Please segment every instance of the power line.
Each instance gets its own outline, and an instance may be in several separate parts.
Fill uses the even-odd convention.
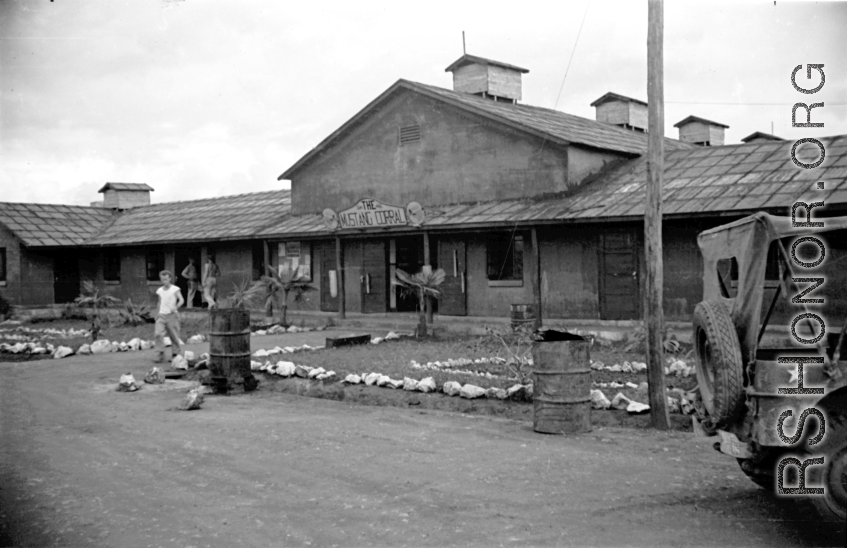
[[[557,105],[571,64],[581,33],[588,10],[590,6],[590,0],[589,0],[584,13],[578,32],[566,69],[555,103],[553,108],[555,109]]]

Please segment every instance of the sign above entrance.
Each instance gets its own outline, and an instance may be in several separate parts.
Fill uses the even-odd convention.
[[[330,230],[347,229],[383,228],[408,225],[419,226],[423,223],[425,216],[422,206],[416,202],[410,203],[406,208],[385,204],[375,199],[367,198],[359,201],[355,205],[336,214],[333,210],[329,209],[324,210],[323,215],[324,223]]]

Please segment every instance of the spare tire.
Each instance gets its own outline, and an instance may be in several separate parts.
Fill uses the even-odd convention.
[[[727,308],[721,301],[703,301],[696,306],[693,319],[693,338],[697,363],[696,373],[703,404],[709,414],[712,425],[716,427],[725,426],[742,412],[744,400],[743,383],[743,363],[740,346],[735,328]]]

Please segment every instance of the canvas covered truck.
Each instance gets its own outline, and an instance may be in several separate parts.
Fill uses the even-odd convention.
[[[697,379],[703,406],[698,420],[704,434],[716,436],[716,448],[737,459],[744,473],[760,486],[775,492],[781,475],[784,488],[796,487],[804,474],[806,488],[824,488],[824,495],[809,495],[824,517],[847,520],[847,313],[847,217],[809,218],[802,207],[795,211],[797,220],[760,213],[702,232],[697,239],[703,258],[703,301],[696,306],[693,319],[693,341],[697,363]],[[822,221],[824,226],[795,226]],[[823,458],[822,465],[807,461]]]

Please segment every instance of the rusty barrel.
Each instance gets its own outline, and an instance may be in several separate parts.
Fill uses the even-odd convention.
[[[568,340],[551,342],[536,341],[532,347],[533,364],[533,374],[534,430],[541,433],[560,434],[587,432],[591,430],[590,414],[591,410],[590,391],[591,387],[589,349],[588,340]]]
[[[210,349],[209,368],[213,379],[223,388],[227,381],[243,380],[252,378],[251,366],[250,327],[250,314],[248,309],[215,309],[210,310],[210,331],[209,335]]]
[[[525,327],[533,329],[536,317],[535,308],[535,304],[511,304],[511,326],[513,330],[520,327]]]

